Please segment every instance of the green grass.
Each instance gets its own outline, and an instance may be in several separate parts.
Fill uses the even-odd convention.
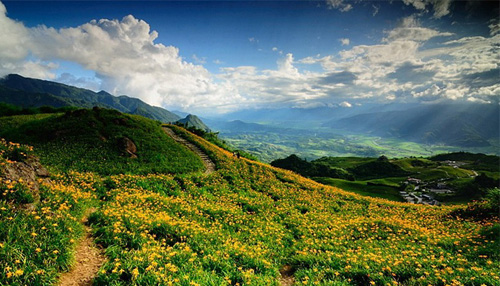
[[[0,270],[0,285],[54,285],[60,273],[69,269],[73,263],[73,250],[83,231],[83,226],[80,222],[82,216],[87,207],[96,206],[90,186],[84,187],[83,181],[66,180],[62,177],[57,177],[57,182],[52,183],[44,182],[37,188],[30,182],[21,178],[17,182],[3,176],[7,168],[17,169],[18,164],[25,161],[28,156],[32,156],[31,147],[0,141]]]
[[[203,164],[200,158],[185,147],[178,144],[165,133],[158,122],[140,116],[128,115],[112,110],[101,109],[91,110],[83,109],[63,114],[51,115],[17,116],[0,118],[0,136],[12,141],[31,144],[35,147],[43,163],[48,165],[60,171],[96,172],[104,175],[117,174],[184,173],[203,170]],[[137,147],[136,158],[131,158],[122,145],[123,138],[129,138]]]
[[[500,261],[498,230],[500,226],[497,210],[491,202],[471,204],[467,206],[446,206],[434,207],[402,203],[366,196],[378,194],[394,199],[396,178],[375,179],[368,182],[385,186],[368,186],[367,182],[331,181],[344,188],[365,192],[360,195],[323,185],[289,172],[243,158],[239,159],[178,127],[174,130],[201,148],[217,163],[217,171],[205,176],[199,172],[166,174],[121,174],[107,176],[97,173],[62,172],[53,174],[51,183],[44,184],[40,192],[41,199],[33,211],[21,210],[16,196],[0,199],[0,285],[53,285],[59,273],[66,270],[72,261],[71,251],[83,229],[80,219],[84,211],[92,205],[98,209],[88,218],[94,240],[102,245],[107,259],[98,272],[93,285],[257,285],[280,285],[280,269],[289,268],[296,285],[450,285],[456,281],[466,285],[498,285]],[[73,156],[62,152],[60,157]],[[18,187],[4,186],[10,190]]]
[[[314,178],[315,181],[328,185],[332,186],[361,195],[366,196],[377,198],[382,198],[394,201],[403,201],[398,191],[398,187],[393,182],[388,185],[381,185],[383,184],[381,180],[355,181],[349,181],[340,179],[328,178]],[[379,185],[369,185],[368,182],[375,184],[381,184]]]
[[[325,157],[314,160],[314,162],[326,165],[331,167],[335,167],[339,168],[348,169],[354,168],[364,164],[376,161],[376,158],[356,157]]]

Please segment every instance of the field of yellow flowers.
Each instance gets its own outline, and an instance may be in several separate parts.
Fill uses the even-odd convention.
[[[487,209],[487,202],[458,207],[435,207],[412,205],[364,197],[319,184],[289,172],[244,159],[239,159],[178,127],[171,126],[176,132],[200,147],[217,163],[217,171],[206,176],[200,173],[102,176],[92,173],[70,172],[52,175],[51,179],[41,183],[39,192],[40,200],[33,209],[23,209],[12,194],[25,187],[21,182],[0,182],[0,252],[0,285],[50,285],[56,282],[58,274],[70,267],[72,250],[82,233],[81,218],[88,207],[98,209],[87,218],[94,238],[104,249],[106,260],[94,281],[95,285],[282,285],[282,276],[290,275],[296,285],[500,285],[499,241],[500,221],[497,214],[475,215],[478,209]],[[9,164],[8,156],[3,156],[1,164]],[[8,142],[2,148],[8,150]]]

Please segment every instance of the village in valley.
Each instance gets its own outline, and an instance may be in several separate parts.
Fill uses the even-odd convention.
[[[431,181],[424,181],[420,179],[412,177],[408,177],[402,184],[404,185],[404,190],[400,191],[400,194],[405,201],[410,203],[430,205],[441,205],[441,202],[436,199],[436,195],[453,195],[456,191],[446,183],[451,178],[441,178],[437,180]],[[467,164],[463,162],[447,160],[440,162],[444,165],[448,165],[456,169]],[[473,171],[473,175],[471,175],[471,178],[478,176],[477,172]]]

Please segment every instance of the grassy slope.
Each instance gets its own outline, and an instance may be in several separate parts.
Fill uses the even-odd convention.
[[[384,285],[388,284],[417,285],[450,285],[455,281],[468,285],[496,285],[500,266],[498,248],[498,216],[477,220],[456,218],[458,207],[431,207],[411,205],[364,197],[319,184],[291,173],[244,159],[238,159],[201,139],[176,128],[177,132],[199,145],[217,162],[218,170],[207,176],[196,174],[172,175],[118,175],[107,178],[94,174],[69,173],[67,179],[53,178],[61,184],[60,192],[86,192],[101,200],[93,199],[101,206],[89,219],[95,239],[104,246],[109,260],[103,265],[94,283],[99,285],[238,285],[279,285],[279,270],[286,266],[291,267],[295,281],[304,285]],[[19,269],[30,263],[42,268],[46,266],[34,262],[28,249],[9,254],[9,260],[2,260],[3,266]],[[0,283],[36,285],[34,278],[40,285],[52,281],[23,273],[6,278],[5,271],[0,273]],[[39,212],[25,214],[12,208],[12,204],[1,201],[7,212],[17,213],[17,217],[29,217]],[[34,244],[38,244],[38,237],[32,238],[26,233],[18,236]],[[12,223],[2,214],[0,221],[9,227]],[[24,255],[25,259],[16,264],[14,255]],[[49,245],[41,245],[44,256]],[[37,227],[52,223],[44,220]],[[77,202],[71,202],[75,206],[84,205]],[[9,243],[1,241],[4,249]]]
[[[314,178],[314,180],[323,184],[329,185],[348,191],[354,192],[354,193],[366,196],[378,198],[382,198],[394,201],[403,201],[402,198],[399,194],[397,186],[393,186],[387,185],[387,182],[383,182],[379,180],[359,181],[349,181],[341,179],[327,178],[322,177],[320,178]],[[372,182],[380,185],[368,185],[367,182]],[[399,177],[400,181],[403,179]]]
[[[43,163],[62,171],[73,170],[83,172],[96,172],[104,175],[128,173],[138,174],[159,173],[180,173],[196,171],[203,169],[202,161],[185,147],[177,144],[163,132],[158,122],[139,116],[122,114],[116,111],[103,109],[90,110],[86,109],[64,114],[25,116],[0,117],[0,136],[12,141],[31,144],[37,149]],[[133,159],[126,154],[121,142],[124,137],[131,139],[137,147],[137,158]]]

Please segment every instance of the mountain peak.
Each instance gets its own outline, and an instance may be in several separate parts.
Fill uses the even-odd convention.
[[[188,114],[185,118],[179,120],[176,122],[183,124],[187,127],[194,127],[198,129],[205,130],[203,131],[209,132],[211,131],[209,127],[203,123],[203,121],[197,116],[192,114]]]

